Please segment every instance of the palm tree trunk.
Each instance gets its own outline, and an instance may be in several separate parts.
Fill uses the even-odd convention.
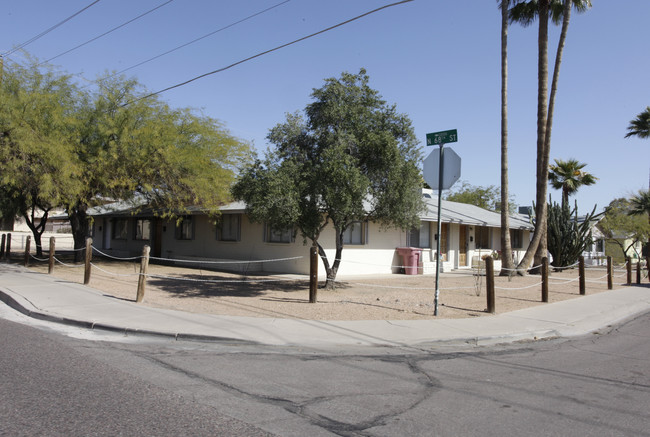
[[[510,235],[509,220],[509,190],[508,167],[508,132],[507,89],[508,74],[507,53],[509,0],[501,0],[502,23],[501,32],[501,235],[502,265],[501,276],[511,275],[514,267]]]
[[[570,19],[572,0],[564,0],[564,8],[562,25],[556,56],[550,94],[546,130],[546,142],[545,146],[547,154],[546,159],[547,179],[548,177],[548,171],[550,154],[552,125],[555,99],[558,85],[560,68]],[[562,207],[568,205],[568,197],[569,195],[568,188],[563,187],[562,192]]]
[[[539,0],[538,7],[539,30],[538,37],[538,100],[537,123],[537,160],[536,183],[536,219],[533,237],[522,260],[517,267],[519,274],[524,274],[535,256],[535,266],[541,264],[541,255],[546,256],[547,248],[546,236],[547,218],[547,204],[546,200],[548,179],[548,152],[546,148],[546,131],[548,111],[547,105],[548,85],[548,17],[549,0]]]

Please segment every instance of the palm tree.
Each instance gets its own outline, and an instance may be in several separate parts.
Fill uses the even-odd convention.
[[[627,128],[629,132],[625,135],[625,139],[631,136],[636,136],[645,139],[650,138],[650,105],[646,109],[646,110],[637,115],[636,119],[632,120]]]
[[[648,190],[640,190],[639,193],[631,198],[631,202],[632,208],[629,212],[629,215],[642,215],[647,214],[650,224],[650,189]],[[647,249],[650,250],[650,238],[647,244]]]
[[[528,0],[515,5],[510,9],[510,20],[527,26],[539,17],[538,46],[538,99],[537,122],[536,221],[533,237],[525,254],[518,266],[519,272],[523,274],[530,264],[534,256],[536,265],[540,265],[542,257],[546,257],[547,249],[546,235],[547,219],[547,190],[548,170],[550,155],[550,142],[555,98],[557,89],[562,56],[569,24],[572,4],[580,13],[591,7],[591,0]],[[548,25],[549,17],[556,24],[562,23],[551,85],[550,99],[548,95]]]
[[[587,186],[595,184],[597,178],[582,169],[588,164],[581,163],[574,159],[570,159],[566,161],[555,159],[555,165],[550,165],[549,170],[548,179],[552,187],[556,189],[562,190],[562,208],[568,204],[568,197],[576,193],[581,186]]]
[[[507,47],[510,0],[500,0],[499,6],[501,9],[501,116],[501,237],[502,259],[502,269],[500,275],[511,275],[514,265],[509,227],[509,208],[504,206],[509,204],[508,156],[507,88],[508,71],[507,64]]]

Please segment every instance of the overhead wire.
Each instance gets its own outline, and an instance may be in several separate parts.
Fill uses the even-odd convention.
[[[292,0],[285,0],[281,2],[246,17],[237,21],[220,28],[176,47],[133,65],[99,80],[106,80],[121,74],[132,69],[157,59],[173,52],[197,42],[215,34],[239,24],[278,7],[291,1]]]
[[[91,3],[85,7],[58,23],[35,36],[2,54],[4,56],[10,55],[44,36],[67,22],[99,2],[101,0],[96,0]]]
[[[265,51],[259,53],[226,66],[200,75],[180,83],[176,84],[155,92],[150,93],[127,102],[120,106],[124,107],[139,101],[165,92],[177,88],[181,87],[197,80],[229,69],[262,56],[303,41],[350,23],[372,14],[391,7],[411,2],[415,0],[404,0],[382,6],[329,27],[308,35]]]
[[[56,55],[44,61],[39,64],[40,65],[47,63],[62,56],[71,52],[99,39],[129,24],[157,10],[170,3],[175,0],[167,0],[166,2],[155,7],[125,22],[99,35],[76,46],[70,49]]]

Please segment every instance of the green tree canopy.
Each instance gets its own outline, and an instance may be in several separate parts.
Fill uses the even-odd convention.
[[[636,243],[640,241],[647,241],[650,236],[650,225],[647,216],[639,214],[633,214],[635,208],[633,203],[630,199],[624,198],[619,198],[612,201],[605,210],[604,218],[598,223],[598,227],[603,233],[608,240],[619,246],[624,254],[628,253],[629,249],[634,248]]]
[[[634,136],[645,139],[650,138],[650,105],[644,111],[638,114],[636,118],[630,121],[630,125],[628,127],[628,132],[625,136],[625,139],[629,137]]]
[[[287,114],[286,121],[271,129],[267,139],[275,146],[263,159],[258,159],[244,170],[233,189],[234,197],[246,201],[248,213],[253,221],[266,222],[276,228],[297,227],[303,236],[317,246],[327,274],[327,287],[333,287],[341,259],[345,231],[355,222],[371,219],[387,226],[409,229],[419,224],[418,214],[423,208],[421,192],[420,155],[416,147],[417,142],[408,116],[397,113],[395,105],[388,105],[375,90],[368,86],[369,77],[362,68],[358,74],[343,73],[340,78],[328,78],[322,87],[312,91],[313,102],[307,105],[303,114]],[[332,266],[319,242],[320,234],[329,223],[334,227],[336,254]]]
[[[568,198],[577,192],[580,187],[587,186],[595,184],[597,178],[582,169],[588,164],[581,163],[574,159],[570,159],[566,161],[555,159],[555,164],[549,166],[549,171],[548,178],[552,187],[562,191],[562,205],[568,205]]]
[[[77,112],[75,154],[80,166],[80,175],[77,181],[81,187],[81,194],[69,198],[67,205],[75,238],[75,245],[82,245],[87,231],[86,210],[102,198],[129,199],[136,195],[142,196],[160,214],[169,218],[184,213],[189,206],[200,205],[208,214],[218,214],[218,208],[230,200],[230,187],[235,177],[236,168],[248,157],[248,145],[234,138],[217,120],[197,114],[187,109],[173,109],[155,97],[140,98],[145,93],[136,81],[122,78],[100,80],[101,86],[97,92],[86,94]]]
[[[630,200],[632,209],[629,212],[630,215],[646,215],[650,216],[650,190],[640,190],[638,194],[634,195]]]
[[[41,238],[50,211],[64,203],[64,199],[76,192],[73,181],[78,169],[73,156],[72,128],[78,91],[71,81],[70,77],[53,71],[13,65],[5,70],[0,85],[0,161],[3,165],[0,175],[0,195],[5,210],[12,214],[21,214],[33,233],[38,256],[42,253]]]
[[[630,199],[631,203],[631,208],[628,214],[634,216],[648,216],[648,221],[650,224],[650,190],[640,190],[638,194],[635,195]],[[648,240],[646,244],[645,251],[646,256],[650,254],[650,234]]]
[[[493,185],[485,186],[475,186],[466,181],[462,181],[461,185],[454,188],[443,197],[446,200],[474,205],[490,211],[501,212],[501,192],[499,187]],[[511,212],[516,208],[511,198],[510,200],[507,211]]]
[[[217,214],[219,206],[231,200],[230,187],[235,178],[236,170],[249,155],[248,145],[233,137],[220,122],[186,109],[173,109],[155,97],[140,98],[146,93],[136,81],[119,77],[103,80],[97,91],[75,89],[68,76],[50,72],[45,75],[35,62],[31,67],[7,66],[2,84],[3,94],[0,104],[1,156],[7,167],[2,176],[2,189],[16,199],[27,198],[39,208],[45,211],[54,206],[66,207],[69,215],[76,248],[83,247],[89,224],[86,210],[106,199],[128,200],[140,195],[161,215],[171,217],[181,214],[191,205],[200,205],[206,212]]]

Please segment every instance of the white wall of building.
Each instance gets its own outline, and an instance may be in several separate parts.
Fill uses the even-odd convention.
[[[169,260],[184,260],[205,261],[200,267],[243,272],[267,272],[309,274],[309,252],[311,241],[305,241],[297,230],[292,242],[286,243],[274,243],[266,241],[264,225],[250,222],[245,214],[240,214],[240,237],[238,241],[219,241],[217,227],[206,215],[193,215],[193,239],[178,239],[175,221],[164,221],[160,227],[161,237],[160,257]],[[404,263],[396,248],[408,246],[407,232],[396,229],[384,229],[378,223],[366,222],[363,226],[363,244],[345,244],[342,253],[342,260],[338,272],[338,277],[359,275],[399,273]],[[96,217],[93,226],[94,246],[112,256],[129,257],[141,255],[143,245],[155,246],[155,226],[153,222],[150,240],[134,240],[136,218],[128,217],[127,239],[114,239],[110,234],[116,224],[111,218]],[[441,271],[472,267],[472,258],[492,253],[492,249],[476,249],[475,230],[473,226],[466,227],[468,233],[467,244],[467,264],[460,266],[458,253],[460,224],[450,223],[448,227],[446,260],[442,262]],[[431,248],[422,249],[420,271],[429,274],[435,272],[435,231],[431,231]],[[335,252],[335,230],[329,225],[321,234],[319,242],[323,247],[330,265],[334,264]],[[496,251],[500,246],[499,229],[491,228],[491,245]],[[319,259],[319,278],[325,278],[325,269]],[[213,263],[216,261],[229,261],[223,264]],[[524,232],[528,242],[528,231]]]

